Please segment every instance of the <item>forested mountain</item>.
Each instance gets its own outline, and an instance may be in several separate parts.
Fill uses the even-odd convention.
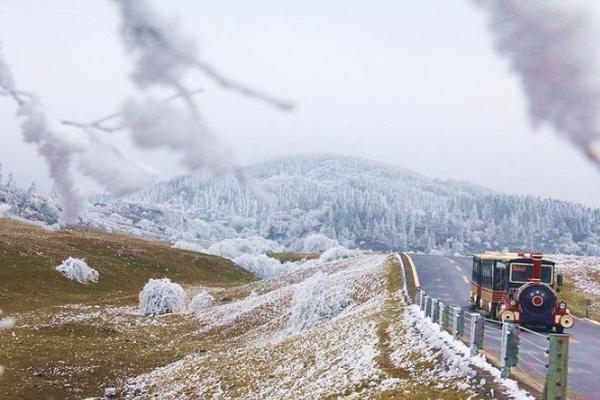
[[[502,249],[591,254],[600,254],[600,210],[562,201],[496,193],[491,190],[460,182],[430,179],[410,171],[381,163],[352,157],[332,155],[302,155],[283,158],[255,165],[244,171],[244,176],[220,178],[184,176],[158,184],[150,190],[124,201],[102,201],[92,208],[85,220],[87,224],[149,235],[168,240],[189,239],[201,241],[214,241],[228,237],[257,234],[293,247],[303,237],[313,232],[320,232],[350,246],[375,249],[401,249],[466,253],[485,250]]]

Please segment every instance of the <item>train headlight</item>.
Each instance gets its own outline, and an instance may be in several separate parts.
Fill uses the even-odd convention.
[[[511,299],[510,301],[510,305],[513,307],[515,307],[517,305],[517,301],[515,299]]]
[[[559,307],[561,310],[565,310],[567,309],[567,305],[566,302],[562,301],[559,303]]]
[[[560,319],[560,325],[565,328],[571,328],[574,324],[574,320],[572,316],[568,315],[562,315]]]

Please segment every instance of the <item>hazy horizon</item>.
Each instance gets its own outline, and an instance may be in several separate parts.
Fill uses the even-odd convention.
[[[181,24],[198,39],[203,56],[229,76],[274,95],[293,100],[298,108],[286,114],[221,89],[199,75],[186,84],[206,90],[196,98],[210,129],[230,145],[240,166],[293,154],[330,153],[357,156],[402,167],[432,178],[465,181],[501,192],[555,198],[600,208],[600,175],[597,168],[581,156],[573,146],[546,127],[535,131],[530,125],[526,111],[526,102],[518,77],[510,73],[507,62],[496,54],[485,15],[468,1],[447,4],[430,0],[408,5],[378,1],[370,3],[332,1],[326,4],[314,1],[275,4],[263,1],[241,3],[229,0],[216,3],[180,1],[153,3],[167,15],[179,15]],[[133,91],[129,78],[130,66],[117,35],[118,17],[110,2],[49,0],[44,2],[7,0],[0,11],[0,38],[5,56],[22,88],[39,94],[52,118],[88,121],[114,112]],[[0,158],[5,172],[12,172],[20,187],[35,181],[43,192],[52,186],[44,160],[38,156],[35,147],[22,142],[15,106],[5,99],[0,115],[3,131]],[[136,149],[123,133],[112,133],[111,141],[160,171],[161,180],[187,172],[168,151]],[[93,186],[81,183],[91,191]]]

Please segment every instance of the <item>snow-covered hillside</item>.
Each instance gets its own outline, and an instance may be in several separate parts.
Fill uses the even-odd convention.
[[[172,242],[189,241],[207,249],[210,244],[227,238],[261,236],[297,250],[302,250],[304,238],[313,233],[321,233],[349,247],[466,253],[491,249],[532,250],[554,253],[600,255],[600,210],[562,201],[504,194],[461,182],[430,179],[410,171],[385,164],[353,157],[326,155],[305,155],[288,157],[255,165],[245,170],[243,176],[218,178],[198,176],[183,176],[159,184],[147,191],[130,198],[115,201],[108,198],[100,197],[81,220],[84,225],[111,231],[120,231]],[[38,196],[8,185],[0,185],[0,201],[11,205],[13,214],[52,224],[58,219],[58,209]]]
[[[353,157],[326,155],[288,157],[255,165],[244,171],[245,186],[233,177],[209,178],[198,176],[183,176],[157,185],[152,189],[125,201],[102,201],[92,208],[84,220],[89,225],[142,234],[173,241],[183,239],[211,242],[230,237],[259,235],[294,248],[300,248],[302,238],[313,232],[319,232],[336,239],[346,246],[379,249],[409,249],[419,251],[437,250],[463,253],[492,249],[536,250],[553,253],[600,254],[600,210],[562,201],[502,194],[466,183],[430,179],[404,169]]]

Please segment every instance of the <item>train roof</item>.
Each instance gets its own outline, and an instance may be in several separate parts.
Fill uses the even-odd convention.
[[[526,259],[530,258],[527,254],[523,255],[523,253],[513,253],[491,252],[485,252],[487,253],[475,254],[474,253],[474,257],[484,260],[493,260],[506,261]],[[555,264],[554,260],[544,257],[542,259],[543,262],[548,263]]]

